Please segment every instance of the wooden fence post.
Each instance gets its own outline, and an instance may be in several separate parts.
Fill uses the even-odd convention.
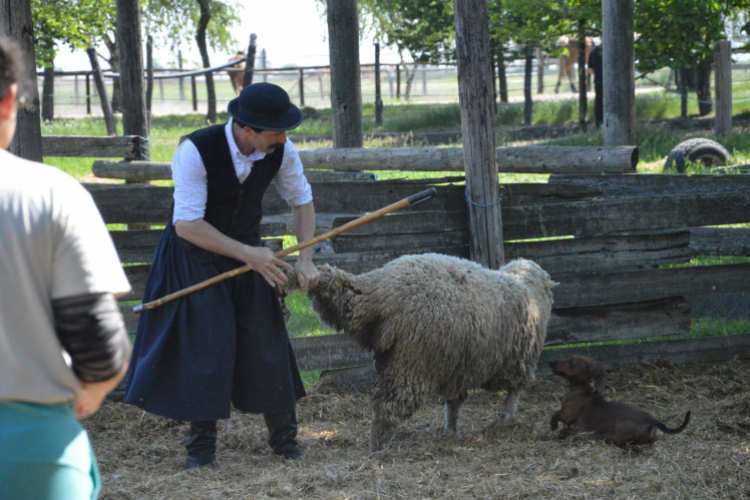
[[[532,80],[533,48],[530,42],[527,42],[525,49],[525,61],[524,84],[524,125],[531,125],[532,119],[533,109],[532,90],[531,92]]]
[[[469,206],[470,247],[472,259],[491,269],[498,269],[504,262],[504,256],[497,167],[495,153],[495,108],[492,99],[492,73],[488,62],[490,58],[487,0],[454,0],[456,42],[458,65],[458,76],[466,182],[466,196],[471,202]]]
[[[153,62],[153,39],[151,35],[147,35],[146,56],[146,73],[147,77],[146,88],[146,103],[148,130],[151,130],[152,116],[153,86],[154,79]]]
[[[16,130],[9,149],[11,153],[29,160],[41,162],[43,158],[41,134],[41,126],[38,89],[34,48],[34,38],[31,5],[31,0],[0,0],[0,34],[7,36],[19,45],[25,67],[28,86],[24,91],[26,106],[18,110]]]
[[[423,65],[422,76],[422,95],[425,96],[427,95],[427,79],[426,75],[427,71],[426,70],[426,66]]]
[[[634,60],[634,0],[602,0],[603,68],[604,94],[603,98],[604,116],[604,145],[609,146],[636,145],[636,114]]]
[[[113,136],[117,134],[116,122],[112,111],[111,104],[107,97],[106,89],[97,57],[95,48],[92,41],[90,40],[87,52],[92,68],[95,83],[99,96],[102,110],[108,135]]]
[[[86,109],[87,115],[91,115],[92,114],[91,109],[91,93],[90,78],[90,74],[86,73],[85,77],[86,91]]]
[[[333,148],[354,147],[363,147],[361,81],[359,51],[359,32],[357,0],[328,0],[327,7],[331,80],[331,106],[333,122]]]
[[[381,93],[381,82],[380,51],[380,45],[376,41],[375,46],[375,101],[376,123],[378,126],[382,125],[382,117],[383,105]]]
[[[587,75],[586,44],[586,22],[583,18],[578,21],[578,62],[579,98],[579,124],[582,131],[587,131],[587,115],[588,111],[587,90]]]
[[[193,111],[198,111],[197,92],[196,76],[192,74],[191,79],[192,100],[193,106]]]
[[[136,135],[145,138],[149,137],[149,123],[147,118],[144,73],[144,64],[142,50],[142,45],[140,11],[140,0],[116,0],[116,7],[117,14],[116,29],[120,62],[120,75],[123,109],[122,115],[123,135]]]
[[[537,94],[544,94],[544,85],[545,59],[546,59],[541,47],[537,47],[536,51],[537,55]]]
[[[178,80],[180,101],[182,101],[185,99],[184,86],[184,78],[180,77]],[[184,72],[183,71],[183,60],[181,50],[178,50],[178,68],[180,73]]]
[[[401,75],[400,64],[396,64],[396,100],[400,100],[401,92]]]
[[[715,72],[715,94],[716,98],[715,121],[715,133],[718,138],[731,133],[732,125],[732,78],[731,41],[715,41],[714,50]]]
[[[679,77],[679,84],[681,100],[681,118],[685,120],[688,116],[688,101],[687,72],[686,68],[681,68],[678,73]]]
[[[256,55],[256,43],[257,37],[254,33],[250,35],[249,43],[246,55],[245,69],[243,79],[243,88],[252,84],[253,78],[254,67]]]
[[[263,69],[266,70],[267,68],[267,59],[266,50],[264,47],[261,52],[262,63]],[[267,75],[265,71],[264,71],[263,76],[263,81],[267,83]]]
[[[304,69],[300,67],[299,72],[299,82],[298,87],[299,85],[300,102],[300,106],[303,107],[305,106],[304,85]]]

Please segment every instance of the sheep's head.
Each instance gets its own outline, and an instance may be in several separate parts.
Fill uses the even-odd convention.
[[[500,271],[511,275],[523,283],[527,284],[536,290],[541,291],[552,301],[552,289],[559,284],[553,281],[548,273],[533,261],[525,259],[516,259],[502,267]]]
[[[318,267],[320,278],[316,287],[308,291],[308,297],[310,298],[313,309],[324,323],[338,330],[343,330],[348,319],[350,307],[350,292],[352,292],[351,275],[335,267],[325,264]]]

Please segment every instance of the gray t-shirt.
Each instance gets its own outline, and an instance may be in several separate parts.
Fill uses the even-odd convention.
[[[127,293],[130,288],[105,225],[89,193],[73,178],[55,168],[24,160],[0,149],[0,399],[50,404],[71,400],[80,390],[80,384],[69,365],[69,361],[55,333],[52,300],[92,293]]]

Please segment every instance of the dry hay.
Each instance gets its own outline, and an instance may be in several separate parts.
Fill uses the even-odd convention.
[[[103,479],[102,499],[214,499],[277,498],[375,499],[418,498],[745,498],[750,495],[750,387],[750,360],[715,364],[623,366],[607,379],[605,391],[607,398],[641,405],[672,428],[680,424],[686,410],[692,409],[692,420],[684,434],[660,437],[654,446],[627,452],[581,435],[561,439],[549,430],[547,419],[559,406],[566,389],[561,378],[538,379],[522,398],[517,421],[503,426],[491,425],[503,399],[496,394],[474,392],[466,403],[458,437],[442,436],[443,410],[436,399],[399,428],[394,445],[373,455],[368,452],[369,395],[347,393],[328,386],[325,394],[315,391],[299,404],[300,440],[305,462],[286,462],[269,454],[262,416],[237,414],[220,424],[218,470],[186,471],[183,445],[188,425],[152,416],[126,404],[108,403],[87,424],[98,457]]]

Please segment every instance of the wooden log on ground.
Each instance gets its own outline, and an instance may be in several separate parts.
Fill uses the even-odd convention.
[[[735,256],[742,256],[746,257],[750,256],[750,229],[746,228],[692,228],[690,231],[690,247],[694,255]]]
[[[42,148],[45,157],[66,157],[123,158],[131,160],[140,159],[140,153],[141,141],[139,136],[128,136],[111,137],[101,136],[42,136]]]
[[[638,160],[638,148],[633,146],[611,148],[595,147],[539,146],[526,146],[522,147],[499,147],[496,151],[496,159],[499,172],[515,173],[566,174],[634,173]],[[405,170],[428,171],[463,171],[464,167],[463,150],[456,148],[347,148],[343,149],[325,149],[299,150],[300,157],[306,168],[349,170]]]
[[[744,175],[678,174],[671,175],[635,174],[633,175],[600,175],[596,176],[582,175],[552,175],[548,182],[553,185],[583,186],[594,187],[602,189],[604,197],[631,197],[699,194],[706,193],[723,192],[745,194],[750,190],[750,176]]]
[[[110,235],[117,251],[121,262],[128,263],[146,263],[151,262],[162,234],[164,230],[130,230],[126,231],[111,231]],[[286,233],[286,225],[281,223],[269,223],[265,221],[261,223],[260,231],[261,237],[276,236],[282,235]]]

